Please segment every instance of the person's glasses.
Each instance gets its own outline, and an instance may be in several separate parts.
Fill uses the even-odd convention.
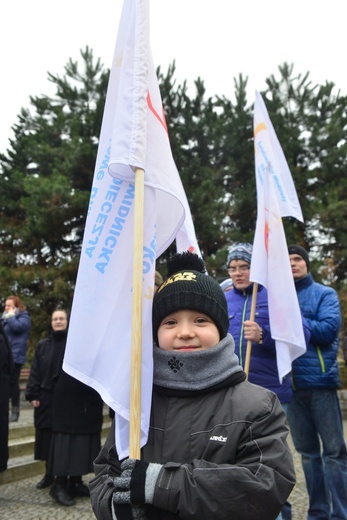
[[[228,268],[227,270],[229,274],[233,274],[237,272],[238,271],[242,273],[243,273],[247,272],[250,268],[250,266],[248,265],[240,265],[242,266],[232,267]]]

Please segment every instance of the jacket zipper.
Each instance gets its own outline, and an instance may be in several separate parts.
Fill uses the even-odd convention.
[[[320,363],[322,371],[322,373],[325,373],[326,371],[324,360],[322,355],[321,350],[319,347],[316,347],[318,356]]]
[[[317,346],[316,348],[318,357],[321,367],[322,373],[325,373],[326,371],[326,369],[323,356],[322,355],[320,347]],[[292,386],[295,391],[296,388],[294,382],[294,376],[292,379]]]

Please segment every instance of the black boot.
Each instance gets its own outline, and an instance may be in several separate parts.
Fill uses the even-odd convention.
[[[68,481],[67,488],[68,493],[73,497],[90,497],[90,494],[88,486],[84,484],[81,478],[74,477],[70,477]]]
[[[49,492],[50,496],[55,499],[57,503],[63,506],[72,506],[76,504],[75,500],[71,497],[62,485],[55,483],[54,483]]]
[[[54,481],[54,477],[51,475],[45,474],[41,480],[37,483],[36,488],[39,489],[43,489],[49,487],[53,482]]]
[[[12,408],[12,412],[10,418],[9,417],[9,422],[17,422],[19,418],[19,406],[13,406]]]

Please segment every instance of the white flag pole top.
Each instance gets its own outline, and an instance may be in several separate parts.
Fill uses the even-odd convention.
[[[254,240],[250,276],[251,280],[266,287],[268,291],[268,299],[271,336],[276,342],[277,363],[280,380],[291,371],[291,362],[306,351],[306,347],[302,324],[302,318],[295,288],[281,216],[291,216],[302,220],[302,214],[292,178],[282,150],[274,131],[261,96],[257,92],[254,113],[255,164],[258,210],[256,228]]]
[[[69,374],[97,390],[105,401],[116,413],[116,447],[120,460],[129,455],[129,392],[131,368],[131,344],[134,217],[134,168],[144,170],[144,204],[142,278],[142,353],[141,446],[147,443],[153,375],[152,305],[156,258],[171,244],[184,224],[190,221],[185,218],[185,210],[189,210],[182,184],[172,156],[160,94],[149,45],[149,0],[125,0],[122,12],[107,93],[98,151],[73,303],[63,368]],[[185,238],[194,250],[196,240],[195,235]]]

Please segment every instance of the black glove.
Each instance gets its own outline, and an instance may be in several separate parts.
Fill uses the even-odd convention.
[[[141,506],[137,505],[123,504],[116,504],[113,500],[112,505],[112,518],[118,520],[147,520],[146,507],[145,505]]]
[[[156,481],[162,466],[162,464],[150,463],[136,459],[127,459],[121,463],[122,474],[114,479],[114,483],[116,490],[113,495],[113,501],[117,504],[126,504],[137,505],[152,504],[154,495]]]

